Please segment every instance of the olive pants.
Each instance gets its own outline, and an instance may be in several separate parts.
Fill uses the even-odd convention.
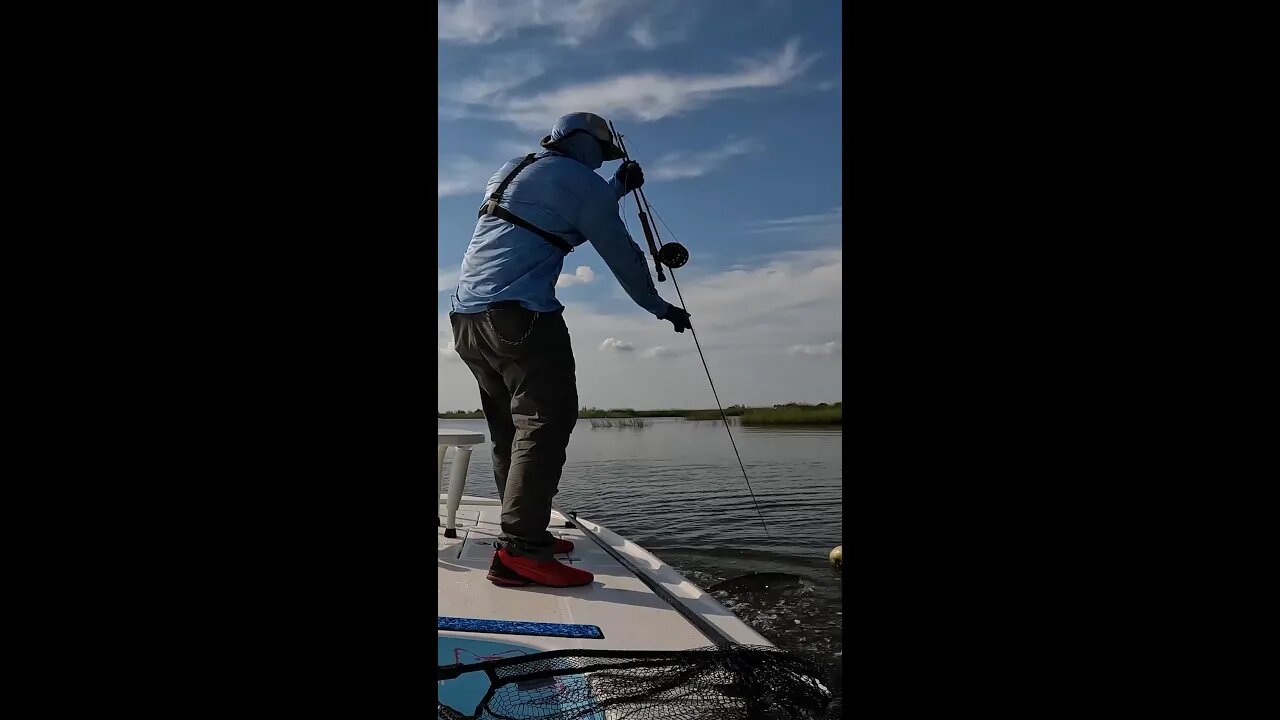
[[[485,312],[473,314],[450,313],[456,350],[478,381],[483,409],[492,442],[492,463],[501,505],[501,538],[510,553],[542,559],[551,557],[550,548],[554,538],[548,531],[553,498],[557,493],[569,439],[577,420],[578,406],[574,360],[569,334],[561,312],[537,314],[514,303],[498,303]]]

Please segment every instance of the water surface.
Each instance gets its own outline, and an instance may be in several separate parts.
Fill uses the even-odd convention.
[[[753,595],[713,595],[777,646],[811,657],[829,669],[828,685],[841,697],[842,573],[831,569],[826,558],[833,547],[841,544],[842,428],[752,428],[733,425],[733,434],[769,531],[766,537],[722,423],[694,422],[676,418],[656,418],[645,429],[592,428],[588,420],[579,421],[568,448],[568,459],[554,506],[562,511],[574,511],[639,543],[704,588],[720,580],[750,572],[787,572],[801,576],[801,588]],[[465,494],[496,498],[488,444],[474,447]],[[487,432],[484,420],[438,420],[438,427]]]

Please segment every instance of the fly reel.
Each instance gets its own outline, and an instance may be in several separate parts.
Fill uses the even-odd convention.
[[[689,254],[686,248],[680,244],[675,242],[671,242],[663,245],[658,251],[656,257],[660,263],[670,268],[677,269],[684,266],[689,261]]]

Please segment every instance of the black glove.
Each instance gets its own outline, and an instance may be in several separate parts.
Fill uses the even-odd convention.
[[[614,178],[623,188],[624,194],[640,188],[644,183],[644,177],[643,172],[639,164],[634,161],[624,161],[615,172]]]
[[[659,319],[671,321],[676,332],[683,333],[685,329],[691,329],[690,316],[686,311],[681,308],[671,305],[666,313]]]

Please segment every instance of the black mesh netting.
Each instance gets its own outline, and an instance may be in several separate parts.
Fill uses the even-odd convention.
[[[489,690],[476,707],[455,708],[438,701],[438,715],[442,720],[519,719],[531,718],[565,720],[611,719],[645,720],[826,719],[832,695],[818,679],[823,672],[816,664],[772,647],[734,645],[682,651],[646,651],[560,650],[466,665],[443,665],[438,668],[442,680],[474,672],[488,675]]]

